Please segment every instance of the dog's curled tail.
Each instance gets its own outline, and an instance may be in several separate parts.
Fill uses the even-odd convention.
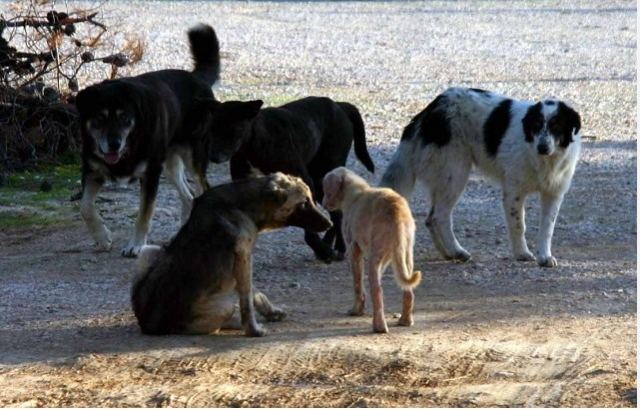
[[[408,201],[410,200],[415,186],[416,178],[413,162],[414,151],[415,147],[411,140],[405,140],[403,139],[398,147],[384,173],[379,186],[390,188],[394,190]]]
[[[375,166],[367,150],[366,141],[365,126],[359,110],[352,104],[344,102],[338,102],[339,105],[349,118],[354,128],[354,149],[356,156],[363,165],[373,174],[375,170]]]
[[[189,29],[188,34],[191,52],[193,57],[195,66],[193,71],[195,75],[211,85],[215,84],[219,80],[220,68],[220,56],[218,39],[214,30],[211,26],[204,24],[200,24]]]

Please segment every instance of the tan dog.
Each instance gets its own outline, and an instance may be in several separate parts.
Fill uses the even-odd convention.
[[[324,195],[323,206],[329,210],[343,210],[342,228],[353,275],[355,295],[355,301],[350,315],[364,315],[365,298],[362,285],[362,275],[365,257],[367,261],[367,270],[373,307],[373,327],[375,332],[386,333],[388,329],[384,315],[383,294],[380,279],[387,266],[391,263],[397,283],[404,290],[402,314],[397,324],[410,327],[413,323],[414,294],[412,289],[418,285],[421,279],[421,273],[413,270],[413,254],[415,223],[407,202],[404,198],[391,189],[370,187],[366,181],[345,167],[339,167],[327,174],[323,180]]]

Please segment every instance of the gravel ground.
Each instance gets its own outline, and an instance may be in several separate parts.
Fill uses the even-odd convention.
[[[467,85],[496,91],[519,98],[558,97],[569,101],[582,113],[585,144],[574,182],[561,211],[554,236],[554,253],[560,265],[552,270],[510,260],[498,189],[474,174],[454,216],[460,241],[475,257],[471,263],[455,264],[440,260],[422,223],[417,232],[416,265],[426,276],[417,293],[416,325],[410,329],[393,327],[388,335],[370,335],[370,317],[353,319],[345,315],[353,295],[346,263],[325,265],[315,262],[294,228],[261,236],[255,255],[256,284],[290,312],[286,322],[269,325],[270,335],[260,340],[242,338],[236,331],[210,337],[141,337],[129,308],[128,295],[133,262],[116,254],[96,254],[78,216],[63,229],[0,232],[0,405],[51,406],[515,406],[630,406],[636,403],[637,288],[636,283],[636,3],[629,1],[416,2],[400,3],[354,2],[108,2],[122,29],[147,33],[147,55],[132,72],[190,65],[184,31],[197,21],[214,25],[222,45],[222,80],[215,90],[219,100],[263,98],[270,106],[308,95],[323,95],[357,104],[365,117],[369,148],[378,170],[373,177],[350,157],[349,167],[376,182],[396,147],[403,126],[435,96],[450,85]],[[125,244],[138,204],[135,187],[111,187],[104,191],[101,205],[118,247]],[[167,241],[178,227],[179,209],[176,192],[163,181],[151,236],[153,243]],[[400,294],[389,275],[384,283],[388,316],[400,309]],[[528,239],[534,238],[538,217],[537,199],[532,197],[527,206]],[[411,204],[418,222],[426,218],[426,199],[419,191]],[[225,166],[212,166],[209,179],[218,183],[229,178]]]

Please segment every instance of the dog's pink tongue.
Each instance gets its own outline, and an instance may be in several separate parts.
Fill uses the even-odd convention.
[[[104,159],[106,163],[110,164],[114,164],[118,162],[119,158],[119,153],[115,152],[117,153],[108,153],[104,155]]]

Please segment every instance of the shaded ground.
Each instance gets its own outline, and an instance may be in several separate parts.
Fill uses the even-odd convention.
[[[371,334],[371,317],[353,318],[345,315],[352,302],[352,285],[346,263],[325,265],[315,261],[295,228],[263,235],[255,251],[256,284],[290,314],[283,323],[268,324],[269,336],[251,340],[234,331],[206,337],[151,337],[140,335],[128,303],[134,260],[121,258],[116,250],[126,243],[137,209],[137,187],[110,187],[102,193],[103,215],[115,235],[115,251],[96,254],[74,207],[63,201],[54,224],[0,227],[0,405],[7,406],[468,406],[633,406],[636,399],[636,269],[635,6],[633,2],[580,2],[581,9],[571,10],[569,3],[525,3],[481,2],[479,11],[468,13],[466,3],[341,4],[165,2],[144,6],[151,44],[146,55],[159,58],[152,68],[174,64],[175,58],[164,55],[183,41],[182,28],[152,26],[170,12],[190,23],[209,15],[222,40],[224,54],[223,85],[217,92],[221,99],[262,97],[274,105],[300,95],[321,93],[355,102],[365,112],[370,150],[379,170],[383,170],[407,121],[446,85],[466,83],[523,97],[556,95],[574,99],[583,113],[587,138],[578,171],[558,218],[553,250],[560,266],[551,270],[510,260],[498,189],[473,176],[454,216],[459,239],[474,257],[470,263],[454,264],[439,259],[424,225],[427,198],[419,191],[411,204],[418,222],[415,264],[426,277],[417,290],[416,325],[411,328],[391,327],[389,335]],[[178,229],[179,208],[176,192],[163,180],[150,240],[161,244]],[[400,293],[389,274],[384,280],[387,320],[400,310]],[[39,204],[20,196],[13,202],[0,192],[0,211],[10,213],[22,203],[35,208]],[[538,213],[537,198],[527,205],[528,239],[535,238]],[[225,166],[211,166],[210,181],[228,180]],[[120,7],[134,25],[141,4]],[[349,166],[365,176],[364,168],[350,159]]]

